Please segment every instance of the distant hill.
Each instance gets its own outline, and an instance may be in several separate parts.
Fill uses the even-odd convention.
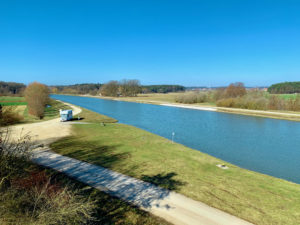
[[[268,89],[268,92],[274,94],[285,94],[300,93],[300,82],[282,82],[284,83],[279,83],[271,85]]]

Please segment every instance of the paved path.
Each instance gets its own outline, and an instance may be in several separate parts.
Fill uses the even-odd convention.
[[[40,151],[35,151],[32,159],[35,163],[52,168],[89,185],[100,190],[120,198],[156,215],[161,217],[174,224],[182,225],[186,224],[191,225],[197,224],[206,225],[248,225],[251,224],[224,212],[208,206],[200,202],[195,201],[184,196],[158,187],[154,185],[139,180],[101,167],[57,154],[49,150],[42,150]]]

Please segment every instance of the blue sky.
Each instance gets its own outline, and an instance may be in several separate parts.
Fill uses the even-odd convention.
[[[26,83],[36,81],[48,84],[68,84],[94,82],[106,82],[110,80],[131,79],[138,79],[144,84],[180,84],[188,86],[218,86],[237,81],[243,82],[248,86],[260,86],[269,85],[276,82],[300,80],[300,1],[232,0],[187,0],[183,1],[169,0],[122,1],[110,0],[103,1],[75,0],[27,1],[0,0],[0,80],[22,82]]]

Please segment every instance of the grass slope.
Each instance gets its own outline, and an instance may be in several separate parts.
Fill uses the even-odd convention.
[[[52,149],[61,154],[106,167],[119,172],[153,183],[165,188],[176,191],[194,199],[205,203],[257,224],[297,224],[300,220],[300,185],[240,168],[228,163],[229,169],[223,170],[215,166],[223,161],[200,152],[170,141],[164,138],[134,127],[122,124],[108,124],[104,126],[97,124],[81,125],[73,125],[73,136],[57,141],[51,145]]]

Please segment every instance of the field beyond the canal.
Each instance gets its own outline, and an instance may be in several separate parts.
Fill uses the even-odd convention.
[[[300,221],[300,185],[280,179],[243,169],[208,155],[181,145],[159,136],[129,125],[114,123],[101,124],[97,118],[95,113],[92,118],[86,112],[85,117],[93,124],[81,124],[73,125],[73,132],[72,136],[62,139],[52,144],[51,148],[58,153],[81,160],[106,167],[119,172],[160,186],[183,194],[191,198],[205,203],[256,224],[288,224],[293,225]],[[216,166],[220,164],[226,164],[230,169],[224,170]]]

